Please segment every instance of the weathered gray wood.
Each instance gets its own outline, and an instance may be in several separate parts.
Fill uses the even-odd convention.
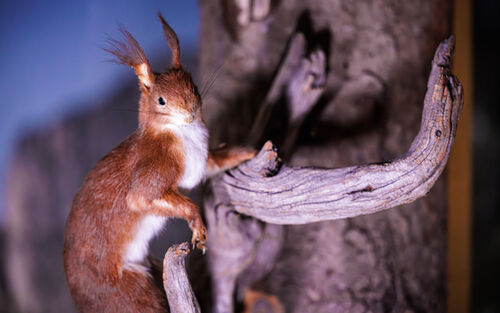
[[[282,91],[257,146],[270,138],[279,148],[287,166],[299,167],[336,168],[394,159],[406,152],[419,130],[422,108],[431,61],[438,43],[451,34],[451,1],[372,0],[368,1],[332,0],[309,0],[266,1],[271,4],[266,17],[254,15],[256,0],[200,1],[201,24],[200,69],[201,75],[209,75],[224,63],[216,81],[204,100],[204,117],[210,130],[210,139],[213,147],[222,141],[234,146],[244,143],[285,62],[286,52],[297,33],[304,33],[308,52],[319,48],[324,52],[328,73],[323,95],[307,115],[289,157],[283,153],[284,143],[290,134],[290,99],[285,87]],[[299,225],[272,225],[281,229],[283,236],[275,259],[256,262],[267,249],[249,249],[249,257],[254,259],[237,280],[261,273],[263,268],[272,268],[265,276],[249,286],[250,292],[237,289],[237,295],[245,294],[246,301],[250,295],[261,294],[277,301],[286,312],[445,312],[446,296],[446,206],[445,179],[438,179],[427,196],[393,210],[351,218]],[[229,216],[238,216],[238,226],[224,236],[213,237],[208,253],[228,247],[232,237],[244,237],[250,216],[235,214],[225,194],[208,187],[208,192],[214,200],[205,203],[205,213],[222,210]],[[220,267],[218,263],[228,263],[222,254],[210,261],[210,269]],[[229,221],[224,213],[219,213],[218,226]],[[212,270],[211,282],[219,279]],[[231,297],[232,290],[228,288],[226,298]],[[207,220],[208,229],[216,227]]]
[[[290,126],[289,133],[283,145],[283,151],[288,155],[294,143],[303,120],[310,111],[322,93],[326,79],[325,56],[322,50],[317,50],[308,55],[307,52],[306,41],[302,33],[297,33],[292,38],[283,61],[261,106],[246,142],[253,147],[261,140],[266,128],[269,124],[272,112],[283,93],[286,94],[289,113],[289,122]]]
[[[238,290],[237,300],[241,301],[247,286],[260,279],[271,270],[281,248],[283,237],[283,229],[274,225],[267,225],[255,219],[251,219],[236,214],[232,207],[213,203],[215,199],[208,193],[205,199],[205,207],[215,207],[217,210],[206,210],[206,216],[209,227],[208,246],[214,292],[213,312],[234,312],[234,290]],[[261,106],[253,127],[247,138],[247,143],[254,145],[260,141],[263,133],[272,121],[271,115],[279,99],[283,94],[287,99],[289,114],[289,136],[283,141],[283,149],[286,155],[290,155],[297,136],[304,119],[310,111],[322,93],[326,79],[325,56],[321,50],[316,50],[311,53],[307,53],[306,41],[303,34],[298,33],[293,36],[285,53],[284,59]],[[269,159],[269,167],[275,168],[280,158]]]
[[[334,169],[300,168],[283,165],[276,174],[278,163],[276,150],[270,142],[266,143],[257,157],[213,181],[211,186],[221,202],[215,204],[229,206],[241,213],[275,224],[303,224],[321,221],[346,218],[373,213],[411,202],[427,193],[444,169],[451,149],[463,103],[461,83],[450,72],[451,61],[454,45],[454,38],[450,37],[439,45],[436,51],[428,83],[428,88],[425,98],[420,130],[407,153],[389,162]]]
[[[283,235],[281,227],[263,223],[255,219],[242,216],[227,206],[220,205],[214,210],[206,210],[206,219],[209,226],[207,242],[208,255],[211,266],[214,300],[212,312],[234,312],[234,291],[237,285],[242,292],[250,284],[261,278],[270,271],[278,254]],[[213,206],[214,198],[207,195],[205,205]],[[237,299],[241,300],[244,295],[240,294]],[[220,245],[221,241],[225,245]]]
[[[241,273],[250,263],[255,253],[255,247],[261,235],[263,225],[257,219],[246,219],[242,220],[241,216],[227,207],[220,205],[214,210],[206,211],[206,217],[208,225],[207,248],[209,261],[211,266],[214,301],[213,308],[213,312],[233,312],[234,308],[233,298],[233,294],[237,278]],[[210,197],[205,198],[205,206],[214,200]],[[217,244],[224,241],[224,245]]]
[[[191,287],[185,268],[185,258],[190,251],[187,241],[178,245],[174,245],[169,248],[165,255],[163,263],[163,277],[164,287],[168,300],[171,313],[200,313],[200,307]]]
[[[276,148],[268,141],[255,159],[212,181],[212,191],[207,194],[205,206],[217,208],[206,212],[209,225],[209,254],[214,286],[214,312],[230,312],[234,310],[233,293],[237,285],[238,299],[242,300],[244,289],[270,271],[281,248],[283,229],[263,224],[254,219],[245,218],[235,214],[234,210],[274,224],[301,224],[325,220],[349,217],[371,213],[411,201],[426,194],[444,168],[456,130],[462,103],[462,92],[460,84],[450,73],[449,69],[454,42],[452,37],[441,44],[436,52],[428,84],[429,88],[425,100],[421,129],[407,153],[391,162],[330,170],[324,169],[281,167]],[[306,96],[312,91],[307,88],[297,88],[297,81],[305,83],[307,70],[299,75],[288,75],[288,80],[279,74],[275,77],[281,87],[289,90],[289,101],[299,109],[306,113],[318,96]],[[300,36],[295,36],[282,66],[289,67],[291,56],[304,59],[304,55],[296,53]],[[270,118],[260,114],[255,123],[264,127]],[[266,100],[263,105],[267,111],[272,102]],[[303,113],[289,115],[300,119]],[[276,92],[276,80],[270,92]],[[313,201],[320,198],[325,201]]]

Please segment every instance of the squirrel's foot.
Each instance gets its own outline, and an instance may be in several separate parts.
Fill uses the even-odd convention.
[[[257,150],[252,148],[246,147],[234,147],[229,149],[231,149],[231,155],[233,155],[235,165],[236,164],[237,165],[242,163],[253,158],[258,152]]]
[[[206,228],[201,219],[201,217],[200,217],[190,221],[189,225],[192,231],[192,237],[191,242],[194,248],[192,249],[197,248],[201,250],[203,254],[207,251],[205,245],[207,236],[207,232]]]

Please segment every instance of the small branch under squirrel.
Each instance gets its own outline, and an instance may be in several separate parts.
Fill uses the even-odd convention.
[[[201,313],[200,308],[190,284],[185,267],[185,258],[190,251],[187,241],[178,245],[174,245],[169,248],[165,255],[163,263],[163,279],[164,287],[167,297],[170,309],[170,313]]]

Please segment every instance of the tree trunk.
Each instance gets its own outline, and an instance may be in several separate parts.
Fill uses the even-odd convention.
[[[287,165],[298,166],[339,167],[390,160],[406,151],[418,131],[427,79],[433,54],[440,41],[449,36],[451,21],[450,1],[381,1],[316,0],[310,1],[223,0],[219,1],[200,1],[202,19],[200,77],[216,75],[215,82],[204,96],[204,116],[208,124],[213,145],[223,142],[230,144],[253,143],[257,149],[266,139],[271,139],[282,152]],[[246,303],[248,311],[276,312],[283,308],[285,312],[445,312],[446,207],[444,182],[440,178],[427,197],[395,209],[367,216],[295,226],[282,226],[267,224],[235,214],[228,217],[227,226],[245,230],[243,238],[229,238],[219,223],[220,207],[214,208],[212,189],[208,188],[205,209],[209,230],[208,255],[213,276],[224,277],[232,283],[220,284],[214,278],[215,312],[223,312],[232,309],[233,289],[236,285],[236,300]],[[318,52],[324,53],[327,74],[321,96],[298,118],[284,90],[270,91],[270,85],[283,73],[278,70],[294,46],[297,33],[304,33],[303,52],[313,64],[321,61]],[[223,264],[235,256],[246,261],[244,269],[229,269]],[[251,127],[265,114],[271,122],[256,130]],[[258,248],[244,245],[256,238],[260,241]],[[264,114],[261,107],[270,103],[272,107]],[[317,76],[313,73],[311,79],[316,83]]]

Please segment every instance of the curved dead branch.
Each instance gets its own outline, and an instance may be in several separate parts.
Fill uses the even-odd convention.
[[[163,263],[163,279],[164,287],[168,300],[171,313],[200,313],[200,307],[191,287],[185,268],[185,258],[190,251],[188,243],[185,242],[178,245],[174,245],[169,248],[165,255]]]
[[[463,91],[460,82],[450,73],[451,59],[454,47],[454,40],[453,36],[439,44],[433,60],[423,111],[421,127],[408,152],[390,162],[364,165],[335,169],[300,168],[283,165],[280,169],[276,150],[270,142],[266,143],[258,155],[252,160],[227,173],[212,180],[212,187],[222,205],[229,206],[241,213],[275,224],[302,224],[320,221],[354,217],[360,215],[373,213],[413,201],[427,193],[444,169],[451,149],[463,103]]]

